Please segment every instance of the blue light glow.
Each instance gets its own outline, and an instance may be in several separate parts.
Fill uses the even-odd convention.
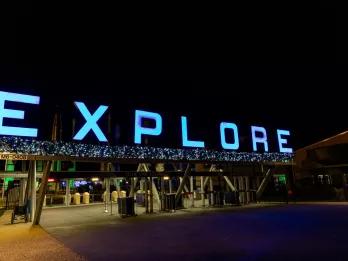
[[[20,137],[0,137],[0,153],[7,154],[12,153],[18,154],[17,156],[22,157],[26,155],[31,155],[37,157],[41,156],[46,157],[51,160],[58,160],[63,158],[70,157],[72,161],[77,159],[100,160],[110,161],[125,160],[135,160],[141,162],[148,160],[171,161],[182,161],[221,162],[290,162],[293,157],[293,153],[265,153],[226,151],[216,151],[199,148],[191,149],[178,149],[162,148],[139,146],[120,146],[98,145],[57,141],[58,142],[46,141],[41,141],[30,139],[24,139]]]
[[[264,146],[264,151],[267,152],[268,152],[268,148],[267,135],[265,128],[256,126],[251,126],[252,138],[253,151],[258,151],[257,148],[257,143],[262,143]],[[256,132],[261,133],[262,135],[262,137],[256,137]]]
[[[224,149],[228,149],[237,150],[239,147],[239,141],[238,128],[236,124],[232,123],[225,122],[221,122],[220,125],[220,132],[221,144]],[[233,130],[234,139],[234,143],[228,143],[226,142],[225,131],[226,129],[230,129]]]
[[[287,144],[287,139],[280,137],[283,135],[285,135],[290,136],[290,132],[287,130],[285,130],[277,129],[277,134],[279,147],[279,151],[282,153],[292,153],[293,151],[293,149],[291,148],[285,148],[284,149],[283,144]]]
[[[3,118],[24,119],[24,111],[18,110],[9,109],[5,109],[5,101],[19,102],[23,103],[36,104],[38,105],[40,101],[40,97],[38,96],[27,95],[0,91],[0,135],[22,136],[29,137],[37,137],[38,132],[38,128],[29,128],[17,127],[3,126]]]
[[[162,119],[161,115],[157,113],[144,111],[140,110],[136,110],[135,113],[135,127],[134,142],[137,144],[141,144],[141,139],[142,135],[150,135],[157,136],[161,134],[162,130]],[[142,119],[150,119],[155,121],[155,127],[153,128],[143,127],[142,124]]]
[[[181,118],[182,136],[182,145],[185,147],[189,147],[204,148],[205,144],[204,145],[204,141],[196,141],[188,140],[187,120],[188,119],[184,116],[182,116]]]
[[[75,140],[82,140],[87,134],[90,130],[93,130],[98,140],[103,142],[107,142],[107,139],[97,124],[97,122],[102,116],[108,108],[108,106],[100,105],[93,115],[92,116],[86,106],[83,102],[74,102],[74,103],[79,110],[83,116],[85,118],[86,122],[84,125],[73,138]]]

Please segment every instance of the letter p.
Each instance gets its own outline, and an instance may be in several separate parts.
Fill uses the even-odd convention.
[[[157,136],[161,134],[162,130],[162,118],[160,114],[156,113],[139,110],[135,110],[135,129],[134,142],[137,144],[141,144],[141,139],[142,135],[150,135]],[[150,119],[155,121],[155,127],[153,128],[147,127],[143,127],[142,124],[142,119]]]

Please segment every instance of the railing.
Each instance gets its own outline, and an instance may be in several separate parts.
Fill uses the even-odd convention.
[[[13,207],[19,204],[20,191],[20,188],[18,187],[14,187],[16,188],[9,189],[7,192],[5,207],[6,209],[10,209],[15,208]]]
[[[66,205],[66,194],[46,194],[46,206],[61,205]],[[94,194],[89,194],[89,203],[100,203],[104,201],[103,197],[103,193],[92,193]],[[72,205],[73,203],[73,198],[74,194],[71,194],[71,196],[69,200],[69,205]],[[80,204],[83,204],[83,195],[84,194],[80,193]]]

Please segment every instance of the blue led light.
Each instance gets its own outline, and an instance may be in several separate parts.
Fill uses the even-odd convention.
[[[95,134],[98,140],[103,142],[107,142],[107,139],[101,130],[97,123],[97,122],[102,116],[108,108],[108,106],[100,105],[93,115],[92,116],[86,106],[83,102],[74,102],[74,103],[79,110],[83,116],[85,118],[86,122],[84,125],[73,138],[75,140],[82,140],[87,134],[91,129]]]
[[[239,141],[238,128],[236,124],[232,123],[225,122],[221,122],[220,125],[220,132],[221,144],[224,149],[226,149],[237,150],[239,147]],[[226,129],[230,129],[233,130],[234,139],[234,143],[228,143],[226,142],[225,131]]]
[[[141,139],[142,135],[150,135],[157,136],[161,134],[162,130],[162,119],[161,115],[157,113],[144,111],[140,110],[136,110],[135,113],[135,126],[134,143],[139,144],[141,144]],[[144,127],[142,125],[142,119],[150,119],[155,121],[155,126],[154,128]]]
[[[22,136],[29,137],[37,137],[38,132],[38,128],[29,128],[17,127],[3,126],[3,118],[24,119],[24,111],[18,110],[9,109],[5,109],[5,101],[19,102],[24,103],[34,104],[38,105],[40,101],[40,97],[38,96],[27,95],[15,93],[7,92],[0,91],[0,135]]]
[[[290,162],[293,157],[293,153],[271,153],[267,152],[261,153],[252,152],[220,151],[209,150],[200,148],[190,149],[181,149],[159,148],[139,146],[120,146],[98,145],[58,141],[57,142],[47,141],[41,141],[30,139],[24,139],[20,137],[0,137],[0,154],[7,156],[10,153],[15,153],[19,158],[25,155],[42,156],[54,159],[54,157],[72,157],[71,160],[81,159],[114,161],[121,160],[135,160],[143,162],[147,160],[172,161],[192,161],[215,162]]]
[[[185,147],[189,147],[204,148],[205,144],[204,145],[204,141],[196,141],[188,140],[187,120],[188,119],[184,116],[181,117],[182,136],[182,145]]]
[[[251,126],[252,138],[253,151],[257,151],[257,143],[260,143],[264,145],[264,151],[267,152],[268,152],[268,148],[267,135],[265,128],[256,126]],[[256,137],[256,132],[261,133],[262,135],[262,137]]]
[[[287,144],[287,139],[280,137],[283,135],[291,136],[290,135],[290,131],[286,130],[277,129],[277,134],[279,147],[279,151],[282,153],[292,153],[293,151],[293,149],[291,148],[285,148],[284,149],[283,144]]]
[[[259,153],[253,152],[219,151],[209,150],[201,148],[187,149],[180,149],[162,148],[139,146],[120,146],[98,145],[58,141],[57,142],[47,141],[41,141],[30,139],[24,139],[20,137],[0,137],[0,152],[5,154],[14,153],[19,157],[26,155],[52,157],[72,157],[71,160],[81,159],[82,158],[92,160],[106,160],[110,161],[125,160],[135,160],[142,162],[148,160],[171,161],[191,161],[214,162],[291,162],[293,158],[293,153]]]

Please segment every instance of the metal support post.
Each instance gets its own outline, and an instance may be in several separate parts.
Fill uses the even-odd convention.
[[[69,179],[67,179],[65,180],[66,184],[66,189],[65,202],[66,206],[69,206],[71,201],[70,188]]]
[[[210,201],[211,203],[209,204],[214,205],[214,201],[213,186],[213,182],[212,177],[209,177],[209,183],[210,197],[211,201]]]
[[[105,205],[104,212],[107,213],[108,211],[108,206],[110,199],[110,178],[104,178],[105,190],[105,203],[104,207]]]
[[[241,195],[242,193],[242,200],[243,204],[246,204],[246,196],[245,187],[244,176],[241,176],[240,179],[240,188],[242,192]]]
[[[205,207],[205,198],[204,183],[204,177],[202,176],[200,177],[201,183],[201,193],[202,207]]]
[[[246,198],[246,203],[249,204],[250,202],[250,185],[249,178],[247,175],[245,178],[245,182]]]
[[[187,186],[186,185],[185,183],[184,185],[184,190],[185,192],[189,192],[189,190]],[[179,177],[180,183],[181,184],[183,182],[184,178],[183,177]]]
[[[258,201],[261,197],[271,176],[271,169],[268,169],[268,170],[265,175],[261,183],[256,192],[256,198]]]
[[[149,213],[149,200],[148,196],[149,198],[148,191],[148,180],[146,176],[145,178],[144,186],[145,192],[145,212],[148,213]]]
[[[39,195],[37,204],[36,208],[37,207],[36,211],[32,212],[33,213],[34,213],[33,225],[38,225],[40,221],[43,205],[45,198],[46,188],[47,190],[48,179],[51,167],[51,161],[47,161],[45,165],[45,166],[43,174],[39,191]],[[34,189],[35,194],[36,196],[36,189]],[[36,167],[35,165],[37,164],[34,164],[35,168]],[[36,175],[36,171],[35,169],[35,173]],[[33,182],[34,184],[37,182]]]
[[[150,177],[150,213],[153,213],[153,177]]]
[[[161,203],[160,210],[163,211],[165,210],[165,190],[164,181],[164,177],[160,177],[161,187]]]
[[[134,197],[134,193],[135,195],[134,190],[135,185],[134,182],[135,184],[134,179],[132,176],[131,180],[131,184],[129,196],[132,197]]]
[[[172,178],[170,177],[168,181],[169,183],[169,193],[172,193]]]
[[[233,193],[234,192],[237,190],[234,186],[230,180],[227,176],[223,176],[227,184]]]
[[[194,206],[194,177],[192,176],[190,176],[190,188],[191,204],[191,208],[195,207]]]
[[[30,162],[29,174],[30,184],[31,188],[30,186],[30,221],[34,221],[34,216],[36,208],[36,161],[34,160]]]
[[[176,201],[176,205],[179,201],[179,199],[182,192],[185,186],[185,184],[188,179],[189,175],[191,171],[191,167],[189,163],[188,162],[187,167],[184,174],[182,182],[181,182],[179,187],[176,193],[175,199]]]

